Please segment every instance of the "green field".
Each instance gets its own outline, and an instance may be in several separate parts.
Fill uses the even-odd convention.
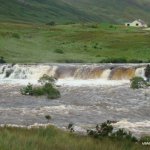
[[[41,24],[26,24],[8,23],[4,23],[0,22],[0,56],[3,56],[5,60],[9,63],[38,63],[61,62],[99,62],[104,59],[113,58],[124,58],[128,60],[133,60],[133,59],[146,61],[150,60],[150,31],[145,31],[141,29],[135,28],[128,28],[123,26],[106,24],[80,24],[64,25],[48,26]]]
[[[143,146],[139,143],[134,143],[130,141],[126,140],[120,140],[104,138],[102,139],[96,139],[85,136],[77,135],[62,131],[53,127],[34,129],[13,128],[3,127],[5,128],[0,128],[0,149],[3,150],[147,150],[150,148],[147,146]]]

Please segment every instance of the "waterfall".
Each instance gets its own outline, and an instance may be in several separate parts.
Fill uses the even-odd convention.
[[[100,64],[94,65],[86,64],[88,65],[72,64],[41,64],[29,65],[25,65],[15,64],[17,65],[3,64],[5,65],[0,65],[0,78],[1,80],[6,79],[32,79],[37,80],[42,76],[45,74],[55,77],[58,79],[66,79],[71,78],[81,80],[98,79],[117,80],[129,80],[135,76],[140,76],[145,78],[144,76],[146,64],[145,66],[135,65],[126,65],[128,64],[122,65],[104,65]]]

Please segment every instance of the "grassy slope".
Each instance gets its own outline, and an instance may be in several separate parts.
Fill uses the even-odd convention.
[[[141,144],[136,144],[132,143],[127,140],[120,140],[118,141],[114,139],[114,140],[107,139],[99,140],[93,139],[89,137],[79,136],[80,135],[75,135],[65,132],[64,132],[53,127],[50,127],[46,129],[41,129],[43,128],[37,129],[33,129],[27,130],[27,129],[7,128],[6,127],[0,129],[0,149],[5,150],[51,150],[101,150],[148,150],[149,147],[144,146],[146,147],[139,145]]]
[[[139,18],[143,19],[148,22],[150,22],[150,1],[148,0],[109,0],[69,0],[0,0],[0,20],[5,21],[11,21],[9,20],[15,21],[40,22],[48,22],[52,20],[53,20],[59,23],[70,22],[93,21],[104,22],[122,22],[131,20]]]
[[[116,58],[125,57],[123,58],[131,59],[150,60],[150,31],[145,31],[140,29],[132,28],[127,28],[123,26],[115,26],[111,28],[110,25],[101,24],[93,28],[93,25],[60,25],[53,27],[47,26],[43,26],[24,24],[20,24],[0,23],[0,56],[4,56],[7,62],[21,63],[40,62],[64,62],[67,60],[81,60],[85,62],[98,62],[103,59],[111,57]],[[65,53],[61,54],[55,52],[58,49],[62,50]]]
[[[77,8],[83,10],[83,8],[85,12],[90,15],[92,14],[94,16],[99,20],[103,22],[104,21],[118,22],[122,22],[131,20],[131,21],[135,19],[140,18],[148,22],[150,21],[150,1],[148,0],[109,0],[75,0],[77,1],[71,0],[63,0],[71,4]]]
[[[91,18],[83,12],[65,3],[61,0],[10,0],[0,0],[0,20],[5,21],[12,20],[10,21],[33,22],[48,22],[53,20],[54,21],[60,22],[75,21],[79,21],[82,17],[83,19],[84,20],[92,20],[92,18]]]

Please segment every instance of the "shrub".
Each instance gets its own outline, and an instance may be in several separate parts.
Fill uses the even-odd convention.
[[[60,54],[64,54],[64,51],[60,49],[57,49],[53,52]]]
[[[46,25],[55,26],[57,24],[53,21],[46,23]]]
[[[96,130],[89,130],[87,131],[88,135],[98,138],[98,137],[109,136],[111,135],[113,130],[113,126],[111,125],[111,121],[106,121],[108,122],[105,122],[100,125],[96,125]]]
[[[150,142],[150,136],[144,136],[146,137],[141,137],[140,142],[141,143],[146,142]]]
[[[132,59],[127,62],[132,63],[143,63],[143,61],[142,60]]]
[[[58,90],[54,88],[52,84],[48,83],[46,83],[43,88],[44,91],[48,98],[49,99],[53,99],[60,98],[60,92]]]
[[[131,82],[131,88],[133,89],[137,89],[146,87],[147,85],[146,81],[141,77],[135,77],[130,80]]]
[[[58,62],[63,63],[84,63],[84,61],[83,60],[73,59],[68,59],[64,60],[58,60]]]
[[[113,125],[112,127],[111,123],[115,123],[117,121],[112,121],[108,120],[108,121],[101,124],[102,125],[97,125],[95,130],[87,130],[87,134],[90,136],[101,139],[103,137],[116,138],[117,140],[126,139],[133,142],[137,142],[138,141],[137,138],[132,135],[131,132],[127,132],[123,129],[120,129],[115,132],[113,132]]]
[[[121,129],[119,129],[119,130],[113,133],[112,136],[113,137],[115,137],[119,139],[119,140],[122,139],[128,139],[130,141],[137,142],[138,141],[137,138],[132,135],[131,132],[126,132],[125,130]]]
[[[73,129],[74,124],[73,123],[69,123],[67,128],[70,132],[74,132],[74,127]]]
[[[0,57],[0,62],[1,64],[6,63],[6,60],[5,62],[4,57]]]
[[[20,39],[20,35],[17,33],[12,33],[12,37],[18,39]]]
[[[43,85],[47,83],[49,83],[54,84],[56,80],[56,78],[49,76],[45,74],[37,81]]]
[[[47,75],[43,75],[39,80],[39,81],[42,85],[43,86],[33,87],[33,85],[29,84],[25,87],[20,90],[22,95],[26,95],[39,96],[46,95],[48,99],[55,99],[60,97],[60,93],[54,86],[55,79]]]
[[[45,119],[49,122],[50,121],[52,117],[49,115],[45,115]]]
[[[28,85],[20,90],[22,95],[33,95],[33,85],[29,83]]]
[[[146,76],[148,83],[150,80],[150,65],[147,65],[145,71],[145,78]]]
[[[40,96],[45,95],[45,90],[44,92],[43,87],[34,87],[32,91],[33,91],[33,95],[36,96]]]
[[[124,58],[108,58],[101,60],[100,63],[127,63],[127,60]]]

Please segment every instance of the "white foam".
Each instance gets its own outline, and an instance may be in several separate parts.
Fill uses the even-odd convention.
[[[98,85],[107,86],[114,86],[121,85],[129,83],[129,81],[127,80],[116,80],[118,81],[114,80],[100,79],[81,80],[79,80],[71,78],[69,79],[62,79],[58,80],[56,84],[59,86],[100,86]]]
[[[8,85],[6,84],[11,85],[27,85],[28,83],[35,84],[33,85],[38,84],[38,81],[33,79],[32,80],[30,79],[0,79],[0,84],[3,84]]]
[[[134,135],[138,137],[139,136],[146,135],[150,135],[150,121],[148,120],[147,120],[140,122],[130,122],[127,120],[122,120],[112,125],[114,126],[114,127],[127,130],[127,131],[131,131]]]

